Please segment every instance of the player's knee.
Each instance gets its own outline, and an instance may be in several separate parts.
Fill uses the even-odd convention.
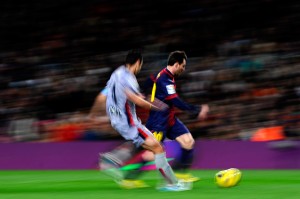
[[[151,137],[149,137],[149,139],[148,137],[143,145],[143,148],[147,149],[151,151],[155,154],[162,153],[164,152],[164,149],[162,145],[155,139]]]
[[[154,153],[149,151],[145,151],[142,155],[143,160],[148,161],[153,161],[154,159]]]
[[[164,149],[162,145],[158,142],[154,144],[153,147],[153,152],[156,154],[165,152],[164,151]]]
[[[159,153],[163,153],[164,152],[164,148],[162,147],[163,146],[158,143],[156,147],[156,152]]]
[[[184,140],[186,141],[182,142],[181,147],[187,150],[190,150],[194,148],[195,142],[193,139],[188,139],[190,140]]]

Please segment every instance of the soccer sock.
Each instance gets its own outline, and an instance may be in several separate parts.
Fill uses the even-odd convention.
[[[189,169],[191,166],[193,161],[194,153],[194,149],[188,149],[190,150],[184,149],[182,147],[181,163],[182,161],[182,169]]]
[[[160,154],[155,154],[155,161],[156,167],[159,171],[162,176],[166,181],[166,182],[170,184],[174,184],[178,181],[174,174],[174,173],[171,167],[167,161],[165,152]]]
[[[173,169],[177,171],[181,171],[181,172],[185,170],[190,168],[193,160],[194,154],[194,149],[187,149],[181,148],[180,156],[176,158],[173,164]]]

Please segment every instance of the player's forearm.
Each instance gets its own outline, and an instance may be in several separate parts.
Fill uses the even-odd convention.
[[[98,112],[99,114],[100,109],[96,104],[95,102],[89,113],[89,116],[93,117],[97,115]]]
[[[141,98],[139,98],[138,101],[137,105],[144,109],[148,110],[155,109],[159,109],[157,107],[153,105],[149,102]]]
[[[149,102],[140,97],[141,96],[136,95],[134,96],[130,99],[130,100],[138,106],[144,109],[149,110],[152,108],[152,104]]]
[[[157,109],[159,108],[153,105],[149,102],[145,100],[138,94],[136,94],[132,92],[126,92],[126,94],[129,100],[131,101],[138,106],[142,108],[148,110],[153,109]]]

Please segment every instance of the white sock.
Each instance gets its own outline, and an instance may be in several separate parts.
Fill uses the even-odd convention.
[[[155,157],[155,163],[156,167],[159,171],[162,176],[166,181],[169,184],[176,184],[178,181],[174,174],[173,170],[167,161],[165,152],[160,154],[156,154]]]

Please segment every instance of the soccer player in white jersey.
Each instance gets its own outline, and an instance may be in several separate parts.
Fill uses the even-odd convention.
[[[140,148],[141,147],[154,153],[155,164],[157,169],[165,181],[165,186],[159,187],[160,190],[165,191],[182,191],[191,189],[191,184],[179,181],[175,176],[172,169],[167,161],[165,152],[163,146],[155,139],[153,135],[141,122],[137,116],[135,106],[136,105],[148,110],[155,110],[159,111],[165,109],[162,107],[158,107],[143,99],[143,98],[139,90],[139,86],[135,76],[141,69],[143,62],[143,57],[139,51],[130,51],[127,55],[125,62],[125,64],[116,69],[112,74],[107,84],[107,88],[106,111],[111,123],[112,127],[120,133],[120,134],[125,140],[133,142],[136,148]],[[107,153],[102,156],[102,161],[117,167],[123,164],[120,162],[108,153]]]

